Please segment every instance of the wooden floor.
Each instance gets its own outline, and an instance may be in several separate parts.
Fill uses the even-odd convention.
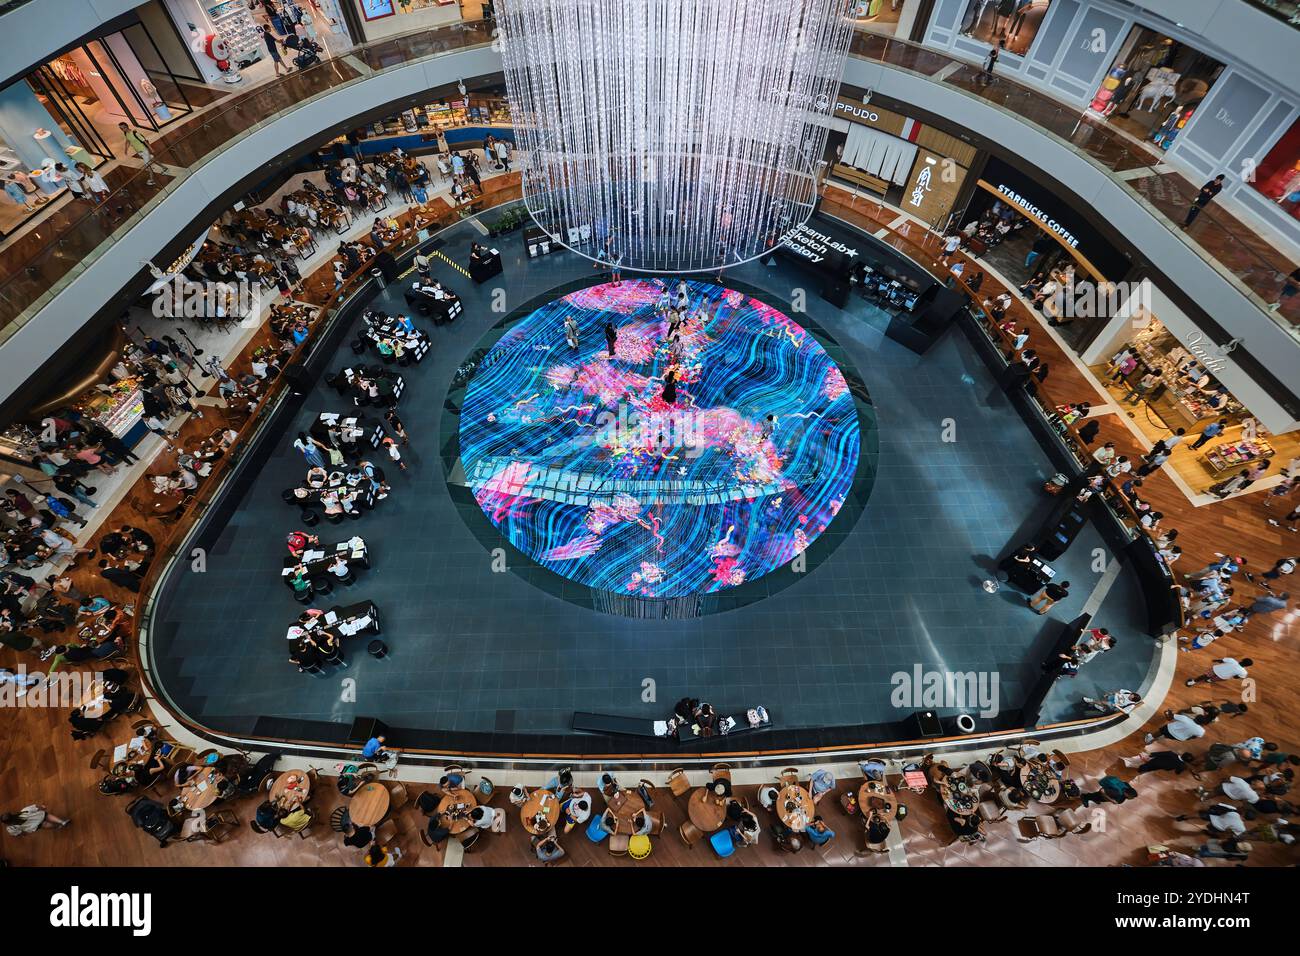
[[[101,796],[94,787],[103,774],[88,765],[95,750],[125,742],[130,731],[121,720],[98,740],[72,742],[63,709],[18,709],[7,712],[0,772],[0,806],[13,810],[35,801],[74,821],[66,830],[41,832],[17,839],[0,834],[0,855],[11,865],[210,865],[275,866],[360,865],[360,852],[345,848],[324,822],[340,800],[333,786],[323,786],[313,806],[318,823],[308,840],[257,835],[246,827],[256,802],[250,798],[233,806],[243,826],[223,845],[176,843],[164,850],[133,827],[123,811],[128,798]],[[1214,788],[1228,773],[1219,772],[1196,781],[1156,774],[1137,779],[1138,800],[1099,812],[1093,832],[1052,841],[1018,842],[1015,819],[990,825],[988,842],[974,847],[954,843],[933,794],[905,797],[911,815],[899,825],[909,865],[1112,865],[1141,863],[1148,843],[1168,843],[1184,850],[1198,845],[1197,825],[1173,822],[1175,814],[1197,811],[1196,784]],[[1212,743],[1260,735],[1294,754],[1300,744],[1300,663],[1294,622],[1278,616],[1255,619],[1244,634],[1225,638],[1215,646],[1215,656],[1252,657],[1249,715],[1220,721],[1187,749],[1201,754]],[[1282,554],[1300,552],[1298,537],[1267,526],[1260,493],[1196,509],[1162,472],[1147,481],[1147,495],[1181,533],[1182,572],[1201,568],[1220,550],[1249,556],[1250,566],[1264,571]],[[768,838],[723,862],[705,844],[686,849],[674,832],[686,815],[663,788],[655,798],[668,815],[669,827],[645,862],[613,857],[577,831],[562,840],[570,856],[559,865],[887,865],[885,856],[861,854],[861,828],[845,816],[832,796],[820,805],[837,838],[829,846],[792,855],[776,850]],[[1031,342],[1052,369],[1047,385],[1063,400],[1097,400],[1096,388],[1047,337],[1039,317],[1017,305],[1017,317],[1036,329]],[[517,815],[511,813],[508,833],[486,835],[463,865],[536,865]],[[1142,749],[1139,736],[1118,745],[1074,756],[1073,773],[1086,791],[1107,772],[1131,778],[1118,759]],[[1213,655],[1201,652],[1179,655],[1178,677],[1166,703],[1171,707],[1241,695],[1239,687],[1185,688],[1180,679],[1207,669]],[[149,529],[163,546],[176,529],[157,523],[143,494],[131,496],[105,520],[104,528],[127,522]],[[409,807],[397,814],[404,865],[441,865],[443,854],[425,849],[418,838],[419,815]],[[826,209],[875,232],[896,218],[896,212],[860,202],[849,208],[846,194],[831,192]],[[922,262],[934,261],[937,238],[914,226],[891,234],[887,240]],[[1139,452],[1137,441],[1116,415],[1103,416],[1100,440],[1114,440],[1126,454]],[[128,603],[134,596],[94,577],[85,567],[73,575],[82,589]],[[1251,858],[1251,864],[1283,865],[1298,860],[1294,848],[1262,845]],[[182,440],[209,433],[228,416],[215,409],[185,425]],[[266,340],[263,329],[229,368],[244,372],[252,348]],[[1237,598],[1249,601],[1258,589],[1239,579]],[[16,667],[18,654],[0,648],[0,666]],[[518,190],[516,177],[495,187],[507,198]],[[163,452],[151,471],[171,468]],[[989,276],[982,291],[994,294],[998,286]],[[170,785],[159,785],[159,799],[171,797]],[[40,668],[33,656],[25,657],[28,668]],[[510,784],[498,778],[499,793]]]

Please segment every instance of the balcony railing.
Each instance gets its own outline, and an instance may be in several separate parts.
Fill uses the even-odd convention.
[[[322,95],[370,75],[434,56],[491,43],[492,27],[478,20],[360,45],[309,68],[281,77],[232,97],[149,143],[154,161],[170,170],[167,175],[136,170],[95,209],[79,200],[64,207],[0,255],[0,346],[32,318],[54,295],[106,250],[114,235],[132,226],[167,194],[233,141]]]
[[[230,98],[150,144],[157,162],[180,171],[149,185],[145,171],[136,171],[95,210],[80,204],[66,207],[0,256],[0,346],[105,249],[115,233],[136,223],[158,200],[227,145],[294,108],[367,75],[354,64],[378,73],[428,57],[491,43],[491,26],[479,20],[363,44],[306,70],[290,74]],[[981,83],[977,66],[906,41],[861,33],[854,36],[851,54],[947,84],[1044,130],[1113,175],[1152,216],[1220,272],[1234,278],[1250,300],[1292,335],[1300,338],[1300,295],[1272,311],[1283,278],[1295,265],[1227,211],[1213,206],[1203,212],[1189,232],[1178,226],[1198,188],[1179,175],[1158,171],[1161,157],[1097,119],[1085,115],[1027,87],[1001,77],[987,85]]]
[[[1189,231],[1180,226],[1199,187],[1177,173],[1160,171],[1163,156],[1098,119],[1058,102],[1047,95],[1001,76],[989,83],[982,82],[980,68],[946,54],[900,40],[858,32],[853,39],[850,54],[893,66],[950,86],[1039,127],[1111,174],[1154,218],[1217,270],[1237,280],[1253,303],[1293,337],[1300,338],[1300,295],[1273,310],[1284,277],[1296,267],[1290,258],[1225,209],[1212,205],[1202,211]]]

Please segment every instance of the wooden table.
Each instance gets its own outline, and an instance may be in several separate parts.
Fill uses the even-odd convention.
[[[936,781],[936,789],[945,807],[960,816],[970,815],[978,811],[979,800],[975,789],[969,787],[964,790],[959,790],[945,781]]]
[[[371,782],[364,785],[353,794],[348,809],[349,820],[359,826],[373,826],[381,822],[387,813],[390,805],[390,793],[382,783]]]
[[[110,764],[111,772],[115,775],[125,775],[136,766],[142,766],[148,763],[154,754],[155,746],[154,739],[147,737],[133,737],[124,745],[128,748],[126,756],[120,760],[115,759],[116,747],[110,757]],[[135,751],[130,750],[130,743],[137,739],[141,741],[139,748]]]
[[[454,835],[460,834],[474,825],[469,816],[470,811],[479,804],[475,793],[470,789],[462,787],[446,790],[437,807],[437,811],[442,818],[444,826]]]
[[[886,784],[880,781],[867,780],[863,783],[858,794],[858,802],[859,810],[865,821],[869,821],[873,814],[884,823],[890,823],[895,819],[897,808],[896,800]],[[881,805],[875,807],[876,802]]]
[[[722,827],[726,820],[726,808],[730,798],[720,796],[714,792],[711,786],[703,786],[693,791],[688,800],[688,815],[691,823],[703,833],[713,833]]]
[[[787,827],[796,832],[803,832],[816,814],[814,803],[810,792],[796,783],[782,789],[779,793],[774,805],[780,819]],[[787,804],[793,805],[787,810]]]
[[[206,809],[218,800],[218,785],[225,779],[213,765],[202,769],[189,779],[181,789],[180,800],[185,807],[191,810]]]
[[[637,814],[646,808],[645,801],[636,790],[620,789],[606,801],[609,808],[613,813],[617,821],[617,832],[634,833],[632,821]]]
[[[1026,794],[1037,802],[1048,804],[1055,802],[1061,795],[1061,783],[1044,762],[1031,761],[1021,766],[1017,773],[1017,778]]]
[[[286,810],[292,810],[303,806],[310,797],[310,778],[305,772],[289,770],[279,775],[274,781],[269,794],[270,802]]]
[[[520,809],[521,821],[524,827],[531,835],[542,835],[554,829],[560,817],[562,801],[557,795],[543,788],[539,788],[531,793]],[[537,820],[539,815],[545,818],[545,824],[538,827]]]

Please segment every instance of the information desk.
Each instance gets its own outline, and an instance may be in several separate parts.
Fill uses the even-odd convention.
[[[377,422],[371,424],[362,416],[344,416],[340,413],[321,412],[309,431],[313,437],[329,444],[328,438],[330,426],[335,426],[341,429],[343,438],[342,450],[346,452],[352,446],[368,442],[371,448],[378,448],[384,436],[382,425]]]
[[[327,576],[327,570],[338,554],[342,554],[350,571],[369,568],[368,550],[363,538],[353,537],[347,541],[338,543],[331,549],[310,549],[304,552],[301,558],[285,557],[282,578],[289,587],[289,580],[298,564],[303,565],[309,578],[319,578]]]
[[[432,286],[422,286],[417,279],[403,294],[408,307],[421,314],[430,316],[437,325],[448,324],[463,312],[463,306],[458,296],[448,290],[444,287],[440,295],[431,292]]]
[[[471,254],[468,269],[470,276],[474,282],[480,284],[503,272],[502,260],[499,250],[493,248],[488,250],[488,254],[480,257]]]
[[[371,601],[362,601],[350,605],[331,608],[318,618],[324,628],[341,638],[380,633],[381,629],[378,609]]]
[[[537,258],[557,250],[561,247],[552,240],[551,236],[542,229],[536,226],[531,226],[523,229],[523,238],[530,258]]]
[[[387,407],[396,406],[406,386],[402,374],[389,371],[380,366],[359,366],[343,368],[335,375],[327,379],[327,384],[332,385],[341,396],[352,392],[354,404],[359,406],[371,404]],[[376,384],[378,395],[374,399],[369,395],[368,390],[359,383],[358,378],[373,380]]]

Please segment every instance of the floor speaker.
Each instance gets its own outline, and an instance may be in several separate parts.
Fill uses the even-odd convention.
[[[380,736],[387,736],[389,729],[386,724],[376,718],[357,716],[352,723],[347,742],[351,746],[364,746],[370,739]]]
[[[943,735],[943,728],[941,719],[932,711],[927,710],[916,712],[913,716],[917,736],[923,738],[939,737]]]

